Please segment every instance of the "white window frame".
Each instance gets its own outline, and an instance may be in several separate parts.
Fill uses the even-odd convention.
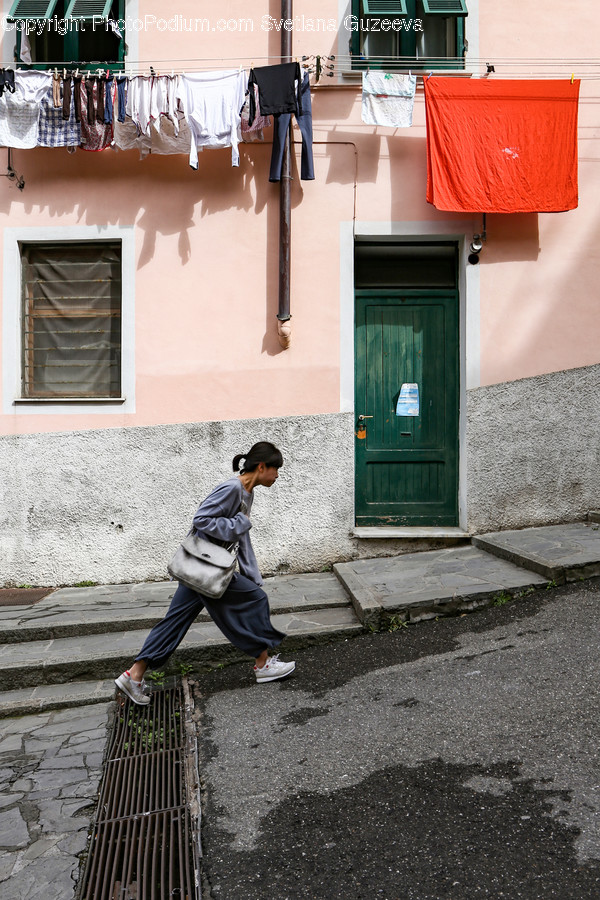
[[[467,47],[465,54],[463,68],[446,70],[440,69],[435,70],[436,75],[450,74],[458,76],[480,74],[481,67],[470,61],[479,59],[479,32],[480,0],[467,0],[468,14],[465,19],[465,39]],[[342,62],[337,80],[341,83],[362,79],[362,70],[356,70],[351,68],[349,60],[349,42],[350,34],[343,24],[346,19],[352,12],[352,0],[338,0],[338,22],[342,24],[338,31],[337,40],[337,60]]]
[[[4,262],[2,328],[2,396],[3,413],[24,415],[33,414],[63,415],[135,413],[135,236],[133,227],[68,226],[64,227],[28,227],[4,228]],[[22,393],[23,376],[21,347],[22,343],[23,315],[21,296],[22,267],[20,245],[41,242],[106,241],[121,241],[122,259],[122,319],[121,398],[23,398]]]

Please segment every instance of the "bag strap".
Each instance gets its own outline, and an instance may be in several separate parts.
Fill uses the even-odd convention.
[[[226,544],[216,541],[205,535],[202,535],[203,539],[220,546],[222,546],[230,552],[235,552],[236,557],[239,549],[239,540]],[[239,514],[242,510],[243,502],[243,487],[240,481],[240,504],[234,516]],[[192,523],[192,525],[187,534],[186,537],[193,533],[197,533]]]

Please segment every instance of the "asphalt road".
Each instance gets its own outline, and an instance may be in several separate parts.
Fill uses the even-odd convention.
[[[249,666],[239,664],[199,678],[195,688],[202,717],[204,900],[281,900],[300,898],[359,900],[469,900],[473,898],[596,900],[600,897],[600,750],[599,697],[600,580],[542,592],[467,616],[430,622],[298,652],[296,673],[284,682],[255,686]]]

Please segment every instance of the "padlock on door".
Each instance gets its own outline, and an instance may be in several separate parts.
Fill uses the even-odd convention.
[[[355,433],[355,435],[358,439],[365,440],[367,435],[366,426],[366,419],[373,418],[373,416],[365,415],[360,414],[358,417]]]

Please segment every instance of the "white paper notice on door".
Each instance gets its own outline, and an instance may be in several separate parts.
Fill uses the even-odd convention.
[[[396,416],[419,416],[420,412],[419,403],[419,388],[417,383],[406,383],[402,384],[396,407]]]

